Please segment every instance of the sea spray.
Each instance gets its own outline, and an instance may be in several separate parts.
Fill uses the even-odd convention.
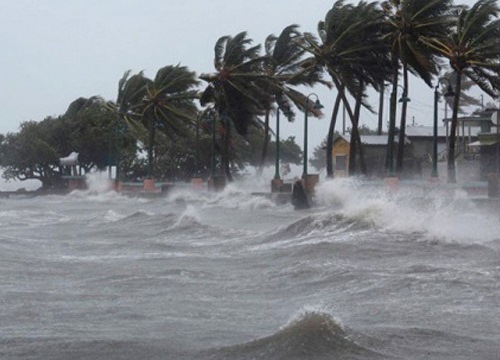
[[[500,233],[500,223],[498,219],[498,214],[490,213],[476,206],[464,191],[457,189],[453,191],[440,191],[440,189],[426,188],[424,183],[420,186],[403,186],[397,191],[390,191],[381,184],[365,182],[355,178],[351,179],[344,178],[326,181],[318,185],[316,192],[323,195],[316,198],[317,204],[330,211],[340,213],[347,217],[372,222],[378,227],[391,232],[413,232],[424,233],[431,237],[448,241],[468,243],[473,242],[487,242],[498,238]]]

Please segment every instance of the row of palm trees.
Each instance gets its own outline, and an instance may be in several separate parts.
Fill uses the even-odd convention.
[[[496,0],[479,0],[471,7],[456,5],[450,0],[391,0],[380,3],[363,1],[353,4],[338,0],[319,23],[316,35],[310,32],[300,33],[297,25],[289,25],[277,36],[271,35],[265,40],[263,53],[260,45],[254,45],[245,31],[233,36],[223,36],[215,43],[214,72],[198,76],[183,66],[167,66],[159,70],[153,80],[146,78],[142,72],[131,76],[128,71],[120,81],[117,101],[112,105],[121,116],[133,126],[138,124],[149,133],[148,159],[150,170],[152,166],[154,134],[157,128],[178,134],[186,132],[200,117],[209,116],[220,125],[223,138],[221,150],[222,167],[230,181],[231,141],[234,131],[245,138],[251,125],[260,128],[265,139],[262,154],[262,164],[265,157],[270,135],[269,119],[272,111],[281,111],[290,121],[294,120],[296,109],[317,116],[323,115],[299,89],[303,86],[324,85],[337,90],[327,140],[327,176],[333,176],[331,153],[336,120],[341,104],[346,108],[352,125],[349,164],[349,173],[365,172],[364,156],[358,129],[361,107],[373,111],[366,98],[369,87],[381,92],[388,84],[392,85],[386,167],[389,174],[402,170],[404,130],[406,126],[406,102],[403,102],[400,123],[400,139],[395,170],[393,148],[396,124],[396,96],[401,76],[404,97],[408,97],[410,73],[432,86],[445,66],[447,61],[456,78],[456,84],[448,154],[448,181],[456,183],[455,166],[455,139],[462,77],[468,78],[489,95],[495,98],[500,88],[500,31],[499,8]],[[207,85],[199,91],[199,79]],[[196,99],[204,109],[198,111]],[[354,99],[353,107],[348,99]]]

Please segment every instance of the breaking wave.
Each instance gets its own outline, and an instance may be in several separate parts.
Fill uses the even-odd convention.
[[[219,349],[214,349],[209,359],[236,359],[240,360],[261,359],[334,359],[346,356],[350,358],[360,357],[381,358],[377,353],[358,344],[348,336],[342,325],[328,313],[312,311],[306,311],[297,315],[289,322],[272,335],[246,343]]]

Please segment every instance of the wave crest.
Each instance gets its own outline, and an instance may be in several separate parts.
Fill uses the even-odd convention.
[[[288,238],[292,237],[300,237],[314,232],[331,233],[338,234],[346,231],[361,230],[365,230],[372,227],[373,223],[365,219],[345,216],[341,214],[324,213],[322,214],[317,214],[300,219],[297,221],[280,230],[275,236]]]
[[[305,358],[310,359],[336,358],[339,356],[369,354],[378,355],[350,340],[343,328],[330,314],[312,311],[303,313],[283,327],[276,333],[270,336],[252,341],[248,343],[220,349],[210,358],[225,359],[301,359]]]

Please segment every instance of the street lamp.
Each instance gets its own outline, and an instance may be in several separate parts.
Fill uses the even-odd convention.
[[[211,111],[208,112],[209,119],[211,123],[212,128],[211,151],[211,177],[212,181],[214,181],[216,169],[215,149],[216,133],[216,118],[215,114]]]
[[[200,172],[199,169],[199,133],[200,119],[204,113],[200,112],[197,116],[196,121],[195,141],[195,151],[194,166],[195,176],[198,176]]]
[[[274,179],[279,181],[280,177],[279,167],[280,155],[280,139],[279,130],[280,132],[279,123],[279,119],[280,111],[279,107],[277,107],[276,112],[276,139],[275,168],[275,172]]]
[[[395,135],[396,113],[396,109],[397,105],[396,100],[397,93],[396,95],[397,88],[394,90],[394,86],[390,96],[389,126],[388,129],[388,144],[386,156],[386,163],[385,165],[389,176],[392,177],[394,176],[394,139]]]
[[[318,97],[316,93],[312,93],[307,96],[306,100],[305,109],[304,130],[304,150],[303,148],[304,154],[303,173],[302,177],[306,179],[307,173],[307,156],[308,150],[307,146],[308,144],[307,140],[308,130],[308,115],[309,101],[309,97],[313,95],[317,98],[313,106],[313,109],[319,109],[323,108],[323,106],[320,102]]]
[[[408,96],[407,92],[407,88],[400,85],[398,85],[402,90],[402,97],[397,101],[402,103],[401,114],[400,126],[399,133],[398,150],[396,160],[396,168],[399,173],[403,170],[403,164],[405,144],[405,140],[407,112],[407,103],[411,101],[411,100]]]
[[[402,103],[411,102],[411,99],[407,96],[407,92],[406,92],[404,87],[402,85],[398,85],[402,90],[402,95],[398,102]]]
[[[432,165],[432,169],[431,178],[438,178],[437,159],[437,149],[438,127],[438,103],[439,97],[438,88],[442,81],[447,82],[447,90],[444,96],[447,97],[454,96],[455,94],[452,86],[448,78],[440,78],[437,83],[434,90],[434,111],[433,134],[433,144]]]

